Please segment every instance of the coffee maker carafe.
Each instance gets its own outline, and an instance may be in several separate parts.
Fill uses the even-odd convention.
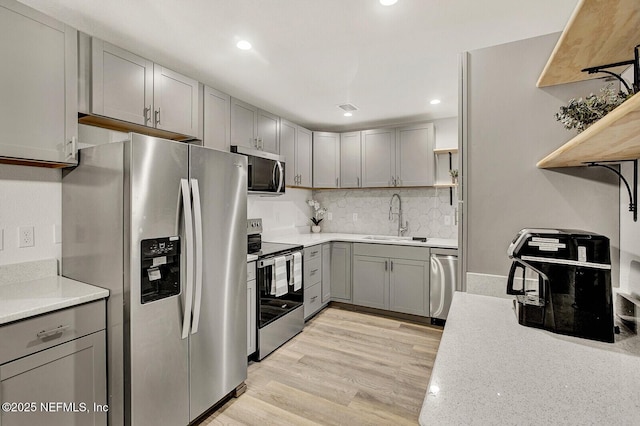
[[[507,293],[516,296],[515,305],[519,323],[526,326],[541,328],[558,333],[607,342],[614,342],[613,307],[611,285],[611,265],[608,237],[585,231],[554,229],[522,229],[511,243],[507,252],[513,262],[508,276]],[[522,273],[517,275],[519,269]]]

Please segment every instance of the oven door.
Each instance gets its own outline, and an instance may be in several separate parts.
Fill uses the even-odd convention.
[[[304,285],[298,291],[294,291],[291,276],[291,263],[294,260],[288,260],[286,264],[288,288],[288,293],[282,296],[277,297],[271,293],[271,287],[273,280],[273,273],[274,265],[272,264],[262,266],[259,261],[257,267],[258,301],[258,327],[262,328],[295,309],[302,306],[304,299],[303,293]]]

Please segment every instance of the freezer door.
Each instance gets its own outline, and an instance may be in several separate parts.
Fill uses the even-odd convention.
[[[445,320],[448,314],[454,292],[456,291],[457,277],[458,259],[456,255],[433,254],[432,252],[430,259],[430,317]]]
[[[199,250],[198,243],[202,242],[202,257],[196,260],[196,277],[202,276],[201,287],[198,281],[194,293],[194,316],[189,340],[190,348],[190,421],[195,419],[233,390],[247,378],[247,369],[246,259],[247,249],[246,231],[247,205],[247,158],[243,156],[191,145],[190,150],[190,178],[193,195],[196,236],[196,254]],[[200,205],[201,223],[198,223],[198,205]]]
[[[125,261],[129,263],[125,268],[125,310],[130,310],[129,328],[125,327],[125,357],[129,357],[129,362],[125,362],[130,392],[125,402],[128,415],[124,423],[134,425],[186,425],[189,421],[188,338],[182,339],[186,286],[187,257],[192,250],[192,243],[182,230],[184,223],[181,187],[185,187],[187,192],[186,200],[190,201],[189,187],[183,185],[188,179],[188,145],[134,134],[125,149],[125,169],[129,171],[125,176],[125,235],[129,237],[125,245],[130,254],[125,253]],[[159,237],[157,250],[162,250],[160,238],[180,236],[180,293],[144,303],[141,292],[142,280],[154,282],[162,278],[163,256],[157,256],[158,268],[150,268],[141,251],[142,240],[147,251],[148,241]],[[177,260],[167,258],[166,262]]]

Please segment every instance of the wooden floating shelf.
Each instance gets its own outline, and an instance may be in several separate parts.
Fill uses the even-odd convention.
[[[456,184],[439,183],[432,186],[435,188],[453,188],[459,186]]]
[[[541,74],[537,83],[537,87],[543,87],[603,77],[605,74],[590,74],[580,71],[586,68],[620,62],[633,59],[634,55],[634,47],[640,43],[640,0],[580,0]],[[618,73],[628,66],[608,69]]]
[[[537,163],[537,167],[544,168],[583,166],[588,162],[627,160],[640,158],[640,94],[636,94],[597,122]]]
[[[458,148],[442,148],[440,149],[435,149],[433,150],[434,154],[442,154],[451,153],[453,154],[458,153]]]

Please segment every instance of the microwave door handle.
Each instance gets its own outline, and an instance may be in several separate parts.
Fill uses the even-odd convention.
[[[191,179],[191,191],[193,199],[193,209],[195,240],[195,298],[193,312],[193,317],[191,329],[191,335],[198,332],[202,297],[203,275],[203,241],[202,218],[201,203],[198,179]]]
[[[284,173],[281,162],[279,161],[276,162],[276,167],[278,168],[279,174],[279,178],[277,190],[275,191],[279,193],[283,186],[284,177]]]
[[[193,228],[193,221],[189,183],[187,179],[181,179],[181,190],[183,211],[185,227],[186,239],[184,246],[186,263],[186,274],[185,287],[186,293],[184,299],[184,308],[182,329],[181,338],[184,339],[188,337],[189,333],[189,328],[192,310],[193,290],[193,268],[192,255],[194,233]]]

